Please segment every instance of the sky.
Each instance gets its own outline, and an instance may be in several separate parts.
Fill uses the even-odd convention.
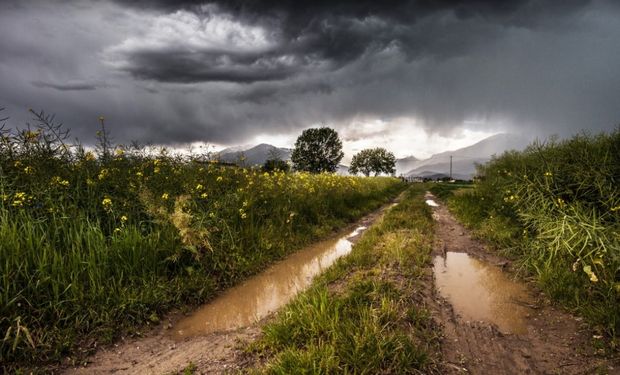
[[[512,1],[482,0],[383,0],[316,0],[140,1],[1,0],[0,5],[0,93],[0,118],[9,116],[8,126],[21,126],[30,120],[28,108],[53,113],[83,144],[93,143],[100,115],[117,143],[138,142],[172,146],[209,145],[215,149],[233,145],[265,143],[290,147],[303,129],[326,125],[339,131],[347,157],[366,147],[386,147],[398,157],[413,155],[420,157],[469,145],[495,133],[510,132],[542,137],[552,134],[567,136],[583,130],[595,132],[614,130],[620,122],[620,2],[611,0],[516,0]]]

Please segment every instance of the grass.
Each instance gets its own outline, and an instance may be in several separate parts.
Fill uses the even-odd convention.
[[[270,172],[219,164],[202,155],[172,156],[163,150],[156,154],[140,148],[112,146],[102,137],[102,149],[97,154],[85,151],[78,145],[67,145],[44,116],[40,115],[40,128],[0,133],[0,367],[8,373],[20,366],[35,366],[57,363],[61,360],[77,360],[103,344],[112,342],[121,334],[139,330],[146,324],[155,324],[171,308],[196,305],[212,298],[217,292],[262,269],[267,264],[355,219],[387,202],[403,190],[404,184],[393,178],[360,178],[321,174]]]
[[[448,198],[449,207],[463,222],[498,248],[516,258],[524,271],[536,278],[544,291],[553,298],[586,318],[611,339],[611,347],[617,346],[617,339],[620,329],[620,188],[620,129],[611,133],[596,135],[582,134],[564,141],[550,140],[544,143],[534,143],[522,152],[508,152],[479,168],[480,178],[472,190],[455,194]]]
[[[425,287],[422,280],[430,256],[433,225],[429,209],[423,202],[424,187],[416,186],[409,189],[401,203],[388,211],[382,220],[365,233],[349,255],[339,260],[322,275],[317,278],[310,289],[299,296],[278,314],[275,321],[265,326],[263,338],[250,347],[268,357],[268,363],[255,371],[269,374],[308,373],[354,373],[365,374],[388,373],[427,373],[436,371],[434,354],[438,344],[437,334],[428,310],[424,306],[419,293]]]

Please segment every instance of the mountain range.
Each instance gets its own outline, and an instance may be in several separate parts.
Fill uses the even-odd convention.
[[[439,175],[449,176],[450,170],[450,157],[452,157],[452,177],[458,179],[471,179],[476,173],[475,164],[483,164],[489,161],[493,155],[500,155],[504,152],[510,150],[522,150],[532,141],[529,138],[521,135],[501,133],[491,136],[470,146],[451,151],[447,151],[432,155],[429,159],[420,160],[407,164],[410,169],[398,169],[398,162],[397,165],[397,175],[402,175],[408,177],[424,177],[435,178]]]
[[[455,150],[442,152],[434,155],[427,159],[420,160],[412,156],[396,159],[396,175],[401,175],[407,177],[438,178],[449,176],[450,170],[450,157],[452,157],[452,177],[456,179],[470,179],[476,174],[475,165],[484,163],[490,160],[493,155],[499,155],[508,150],[523,150],[532,140],[520,135],[502,133],[491,136],[470,146]],[[267,159],[278,158],[282,160],[290,161],[292,149],[288,148],[280,148],[267,144],[260,144],[253,147],[235,147],[225,149],[219,152],[219,160],[249,166],[263,165]],[[344,165],[339,165],[337,174],[347,174],[348,167]]]

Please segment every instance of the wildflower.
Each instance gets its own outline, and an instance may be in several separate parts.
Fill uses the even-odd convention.
[[[128,219],[127,216],[123,215],[120,218],[121,223],[123,223],[123,224],[127,222]]]
[[[583,271],[589,276],[590,281],[594,282],[598,282],[599,281],[597,276],[596,275],[592,270],[590,265],[587,265],[583,267]]]
[[[137,173],[136,171],[136,176],[139,177],[143,177],[143,173],[139,171]]]
[[[200,191],[204,189],[204,186],[201,184],[197,184],[195,189],[196,191]]]
[[[95,157],[93,153],[89,151],[85,153],[84,158],[87,161],[94,161],[95,159]]]
[[[51,183],[57,185],[66,187],[69,186],[69,181],[67,180],[65,180],[58,176],[54,176],[51,181]]]
[[[210,212],[208,216],[213,219],[214,217],[215,219],[215,215],[216,216],[214,212]]]
[[[115,151],[115,155],[118,157],[123,156],[124,154],[124,150],[122,149],[116,149]]]
[[[169,194],[167,193],[163,193],[161,197],[162,200],[168,200],[169,198]]]
[[[25,192],[17,192],[16,194],[15,192],[13,203],[12,201],[12,206],[17,207],[22,207],[27,197]]]
[[[246,213],[243,209],[239,209],[239,212],[241,219],[245,219],[247,218],[247,214]]]
[[[29,174],[33,173],[34,169],[30,166],[28,166],[24,168],[24,173]]]
[[[91,186],[95,184],[95,183],[92,179],[88,178],[86,180],[86,184],[89,186]]]
[[[553,176],[554,175],[550,172],[548,171],[544,173],[544,176],[549,177]]]
[[[158,166],[161,162],[161,160],[157,159],[156,158],[153,162],[154,166]]]
[[[223,179],[223,177],[222,176],[218,176],[216,180],[217,182],[221,182]]]
[[[564,207],[565,201],[561,198],[557,198],[557,203],[560,208]]]
[[[155,167],[154,169],[154,173],[156,174],[160,172],[160,168],[159,167]]]
[[[107,197],[102,200],[102,205],[105,211],[110,212],[112,208],[112,200],[109,198]]]
[[[119,234],[121,232],[121,228],[118,228],[118,227],[114,229],[113,233],[115,234]]]
[[[208,195],[207,193],[203,193],[199,196],[203,199],[205,199],[209,196]]]
[[[21,167],[22,164],[21,161],[17,160],[19,161],[15,161],[14,164],[14,166],[17,168]]]
[[[98,176],[99,181],[100,180],[104,180],[109,174],[109,170],[105,168],[103,168],[100,172]]]

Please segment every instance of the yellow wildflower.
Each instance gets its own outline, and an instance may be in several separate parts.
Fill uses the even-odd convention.
[[[204,186],[201,184],[197,184],[195,189],[196,191],[200,191],[204,189]]]
[[[29,174],[33,173],[34,169],[30,166],[28,166],[24,168],[24,173]]]
[[[112,200],[109,198],[107,197],[102,200],[102,205],[106,211],[111,211],[112,207]]]
[[[553,176],[554,175],[550,172],[548,171],[544,173],[544,176],[549,177]]]
[[[137,173],[136,171],[136,176],[139,177],[143,177],[143,173],[139,171]]]
[[[206,199],[208,196],[208,194],[206,193],[202,193],[200,197],[203,199]]]
[[[128,216],[122,215],[120,218],[121,223],[123,223],[127,222],[128,218],[126,217]]]
[[[124,154],[124,150],[122,149],[116,149],[115,151],[115,155],[118,157],[123,156]]]
[[[94,161],[95,159],[95,157],[93,153],[89,151],[90,152],[86,152],[84,156],[85,160],[90,161]]]
[[[163,193],[161,197],[161,199],[166,200],[170,199],[169,198],[169,194],[167,193]]]
[[[109,174],[109,170],[105,168],[103,168],[100,172],[98,176],[99,181],[100,180],[104,180]]]
[[[223,177],[222,176],[218,176],[216,180],[217,182],[221,182],[223,179]]]

